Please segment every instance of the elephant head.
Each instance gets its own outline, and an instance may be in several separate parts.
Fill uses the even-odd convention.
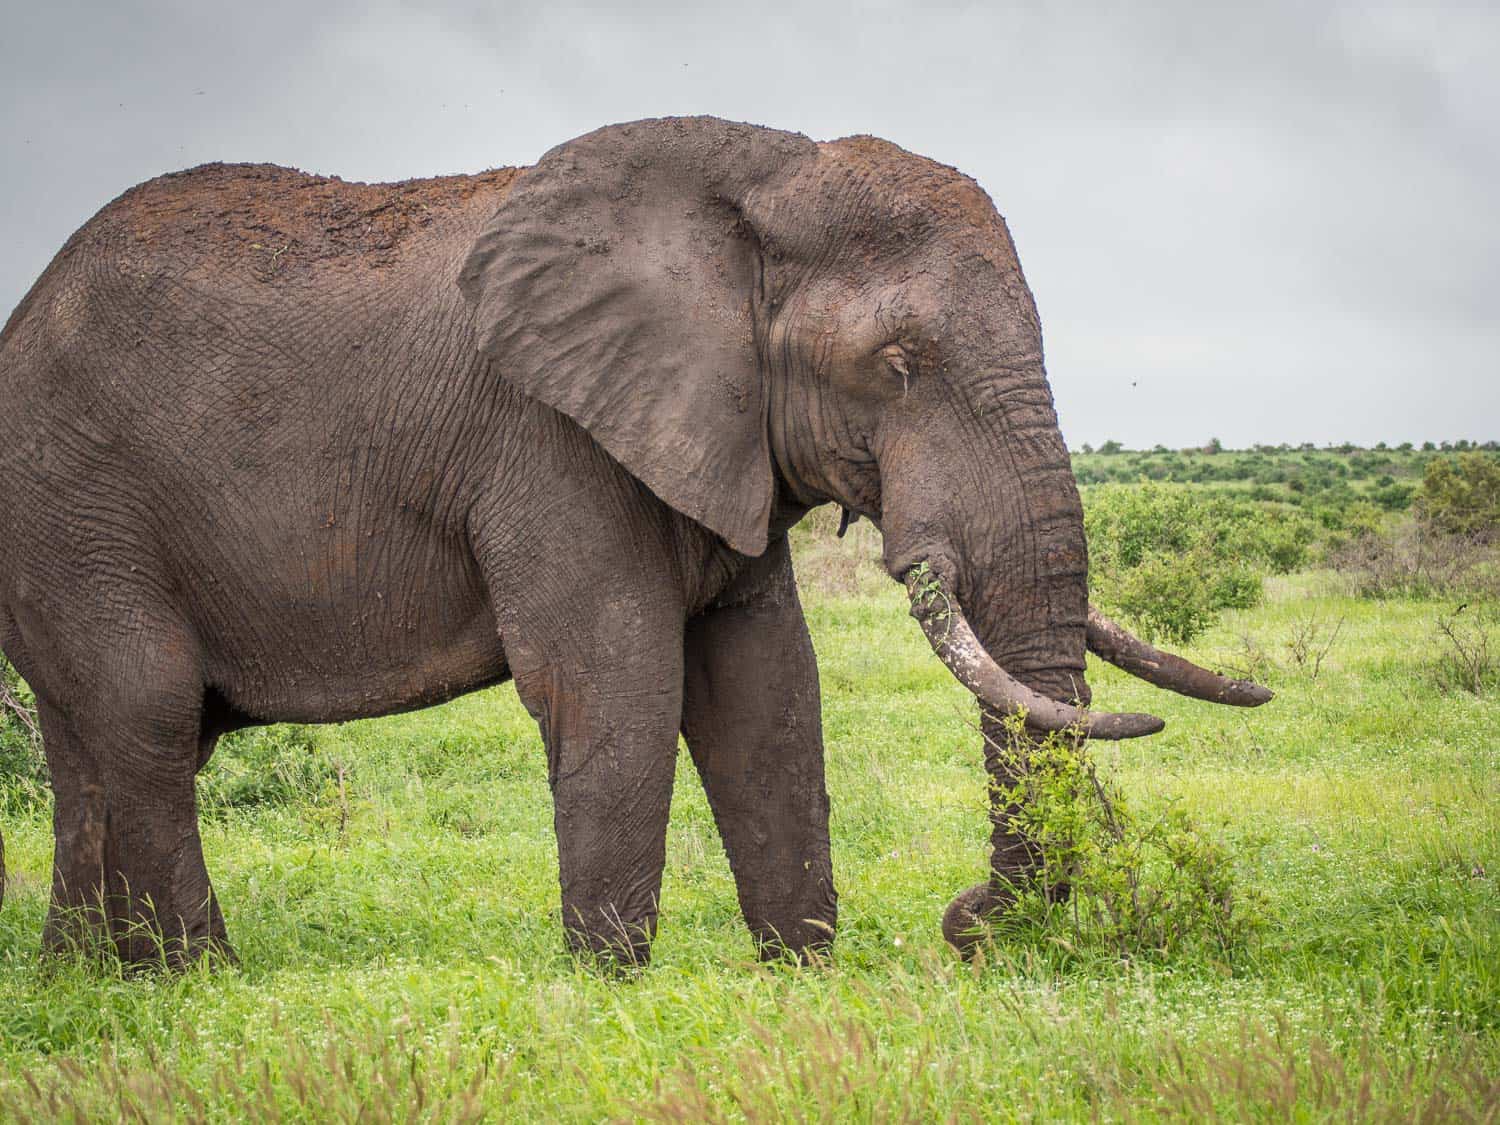
[[[1270,693],[1157,652],[1089,609],[1082,508],[1045,376],[1039,319],[1004,221],[976,182],[947,167],[867,136],[819,144],[798,135],[704,118],[656,120],[606,128],[555,148],[522,176],[469,255],[460,284],[475,308],[480,346],[504,378],[583,425],[610,454],[667,503],[749,556],[765,550],[774,512],[834,503],[874,521],[883,534],[885,567],[908,588],[913,612],[937,654],[979,701],[989,719],[1023,710],[1035,731],[1071,729],[1112,740],[1154,733],[1164,724],[1153,716],[1087,711],[1086,649],[1166,688],[1225,703],[1257,705]]]

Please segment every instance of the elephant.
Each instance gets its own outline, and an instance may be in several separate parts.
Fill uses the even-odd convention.
[[[1225,704],[1258,705],[1270,693],[1155,650],[1089,608],[1082,508],[1044,369],[1040,321],[1004,220],[975,180],[868,135],[820,143],[790,132],[697,116],[611,125],[552,148],[531,167],[385,184],[359,184],[268,165],[209,164],[146,181],[107,205],[70,238],[7,321],[0,354],[0,648],[34,689],[55,794],[53,882],[42,947],[57,952],[90,941],[133,965],[233,956],[199,840],[194,783],[222,734],[258,724],[335,722],[425,707],[508,679],[540,729],[555,812],[563,935],[570,950],[618,967],[645,964],[654,935],[679,734],[696,765],[732,869],[742,914],[762,957],[817,957],[837,927],[817,667],[793,571],[787,531],[820,504],[871,520],[931,647],[978,701],[986,728],[1023,713],[1026,730],[1115,740],[1154,733],[1161,719],[1088,710],[1086,650],[1166,688]],[[989,879],[954,900],[944,932],[962,946],[961,922],[995,907],[1032,862],[996,809]]]

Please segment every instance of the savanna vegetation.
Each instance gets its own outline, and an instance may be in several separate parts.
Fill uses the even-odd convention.
[[[943,944],[937,921],[950,896],[983,875],[989,806],[972,701],[932,655],[878,562],[879,538],[866,523],[835,539],[836,518],[820,512],[795,533],[799,569],[822,673],[842,933],[831,964],[803,968],[755,963],[702,789],[680,754],[661,931],[651,969],[627,984],[595,975],[561,953],[550,807],[539,736],[508,686],[405,717],[319,728],[280,727],[228,737],[199,780],[206,851],[242,963],[233,969],[135,977],[87,960],[40,963],[35,953],[48,893],[50,794],[30,723],[28,690],[7,668],[0,689],[0,806],[11,878],[0,920],[0,1119],[668,1120],[1363,1119],[1495,1121],[1500,1109],[1500,498],[1494,449],[1280,449],[1129,452],[1108,446],[1079,454],[1097,601],[1145,634],[1170,640],[1199,662],[1261,679],[1279,694],[1266,708],[1243,713],[1172,697],[1100,664],[1089,670],[1101,706],[1163,713],[1169,728],[1150,741],[1087,746],[1050,739],[1022,783],[1027,829],[1046,846],[1049,880],[1072,884],[1066,903],[1025,894],[966,965]]]

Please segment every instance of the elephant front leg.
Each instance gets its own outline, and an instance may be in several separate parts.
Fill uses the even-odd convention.
[[[718,604],[689,622],[685,647],[684,732],[709,800],[735,876],[742,911],[762,957],[775,957],[789,952],[803,959],[832,945],[838,904],[832,878],[817,666],[793,578],[788,547],[784,538],[759,559]]]
[[[515,675],[520,698],[539,723],[547,750],[549,777],[554,799],[564,930],[569,949],[624,968],[647,963],[657,922],[680,717],[680,627],[676,634],[652,644],[652,630],[597,643],[596,658],[587,663],[557,659]]]

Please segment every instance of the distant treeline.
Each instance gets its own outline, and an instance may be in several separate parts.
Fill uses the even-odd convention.
[[[1427,440],[1419,447],[1408,441],[1395,446],[1380,442],[1372,447],[1363,447],[1349,442],[1319,446],[1313,443],[1271,445],[1259,443],[1242,450],[1224,448],[1218,438],[1212,438],[1205,445],[1183,448],[1176,451],[1186,455],[1247,454],[1275,454],[1324,452],[1345,455],[1360,453],[1462,452],[1469,451],[1500,452],[1500,441],[1472,442],[1465,440],[1436,443]],[[1081,444],[1077,452],[1082,454],[1121,455],[1165,454],[1175,452],[1161,443],[1148,450],[1128,450],[1119,441],[1110,440],[1101,444],[1097,449],[1087,442]]]
[[[1408,442],[1394,447],[1382,443],[1367,449],[1349,443],[1327,446],[1257,445],[1247,450],[1226,450],[1216,439],[1201,447],[1175,451],[1159,445],[1149,450],[1125,450],[1119,442],[1108,441],[1096,449],[1085,442],[1073,456],[1074,472],[1080,484],[1135,483],[1143,480],[1214,485],[1242,492],[1254,500],[1277,500],[1332,514],[1366,503],[1389,513],[1408,510],[1431,463],[1455,456],[1500,457],[1500,442],[1426,442],[1419,448]],[[1343,521],[1324,518],[1333,526]]]

